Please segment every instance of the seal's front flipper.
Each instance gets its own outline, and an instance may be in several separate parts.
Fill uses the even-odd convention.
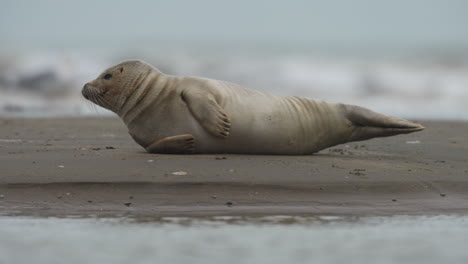
[[[150,145],[145,148],[148,152],[153,153],[181,154],[193,154],[195,151],[195,138],[190,134],[183,134],[185,135],[180,135],[168,137],[162,139]]]
[[[217,137],[224,138],[228,137],[230,132],[231,123],[229,119],[222,108],[218,103],[213,95],[207,91],[199,88],[191,88],[185,89],[182,93],[182,98],[186,103],[192,114],[196,119],[208,132]]]
[[[352,123],[352,132],[350,141],[359,141],[377,137],[384,137],[415,132],[425,129],[422,125],[405,120],[400,118],[383,115],[362,107],[350,105],[342,105],[345,116]]]

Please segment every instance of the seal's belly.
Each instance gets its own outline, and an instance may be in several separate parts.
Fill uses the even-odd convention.
[[[202,152],[218,152],[264,154],[303,154],[315,152],[327,145],[329,140],[337,142],[332,135],[341,129],[332,129],[337,127],[335,123],[341,123],[333,105],[324,102],[294,97],[283,97],[259,95],[248,96],[227,103],[224,107],[226,112],[231,118],[231,135],[226,139],[210,139],[205,142],[199,142]]]
[[[147,119],[138,120],[138,129],[134,129],[138,137],[147,145],[160,139],[167,137],[185,134],[192,134],[196,140],[196,153],[233,153],[256,154],[303,154],[312,153],[327,146],[329,141],[336,143],[336,138],[341,136],[338,132],[345,129],[338,128],[342,123],[332,105],[324,102],[294,97],[279,97],[255,93],[249,96],[232,96],[222,106],[226,113],[231,119],[231,128],[229,137],[224,139],[216,137],[207,132],[192,115],[189,109],[185,106],[173,104],[168,108],[154,107],[152,114],[144,115]]]

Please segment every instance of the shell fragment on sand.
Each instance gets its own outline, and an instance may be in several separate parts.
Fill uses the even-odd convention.
[[[418,144],[422,143],[418,140],[413,140],[415,141],[406,141],[406,144]]]
[[[179,171],[177,172],[173,172],[172,175],[183,176],[187,175],[188,173],[184,171]]]

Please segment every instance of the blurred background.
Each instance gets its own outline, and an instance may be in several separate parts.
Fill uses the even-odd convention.
[[[368,0],[338,1],[332,0],[312,1],[300,0],[278,1],[243,0],[231,1],[208,0],[126,1],[0,0],[0,117],[51,117],[67,115],[113,115],[102,109],[96,110],[81,97],[80,91],[84,83],[97,77],[105,68],[126,59],[142,59],[152,64],[165,73],[176,75],[194,75],[231,81],[247,87],[279,95],[295,95],[365,106],[384,113],[410,118],[427,119],[468,120],[468,1],[456,0],[404,0],[382,1]]]

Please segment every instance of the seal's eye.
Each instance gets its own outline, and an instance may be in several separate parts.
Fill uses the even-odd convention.
[[[106,74],[103,78],[106,80],[110,80],[108,79],[112,78],[112,74]]]

